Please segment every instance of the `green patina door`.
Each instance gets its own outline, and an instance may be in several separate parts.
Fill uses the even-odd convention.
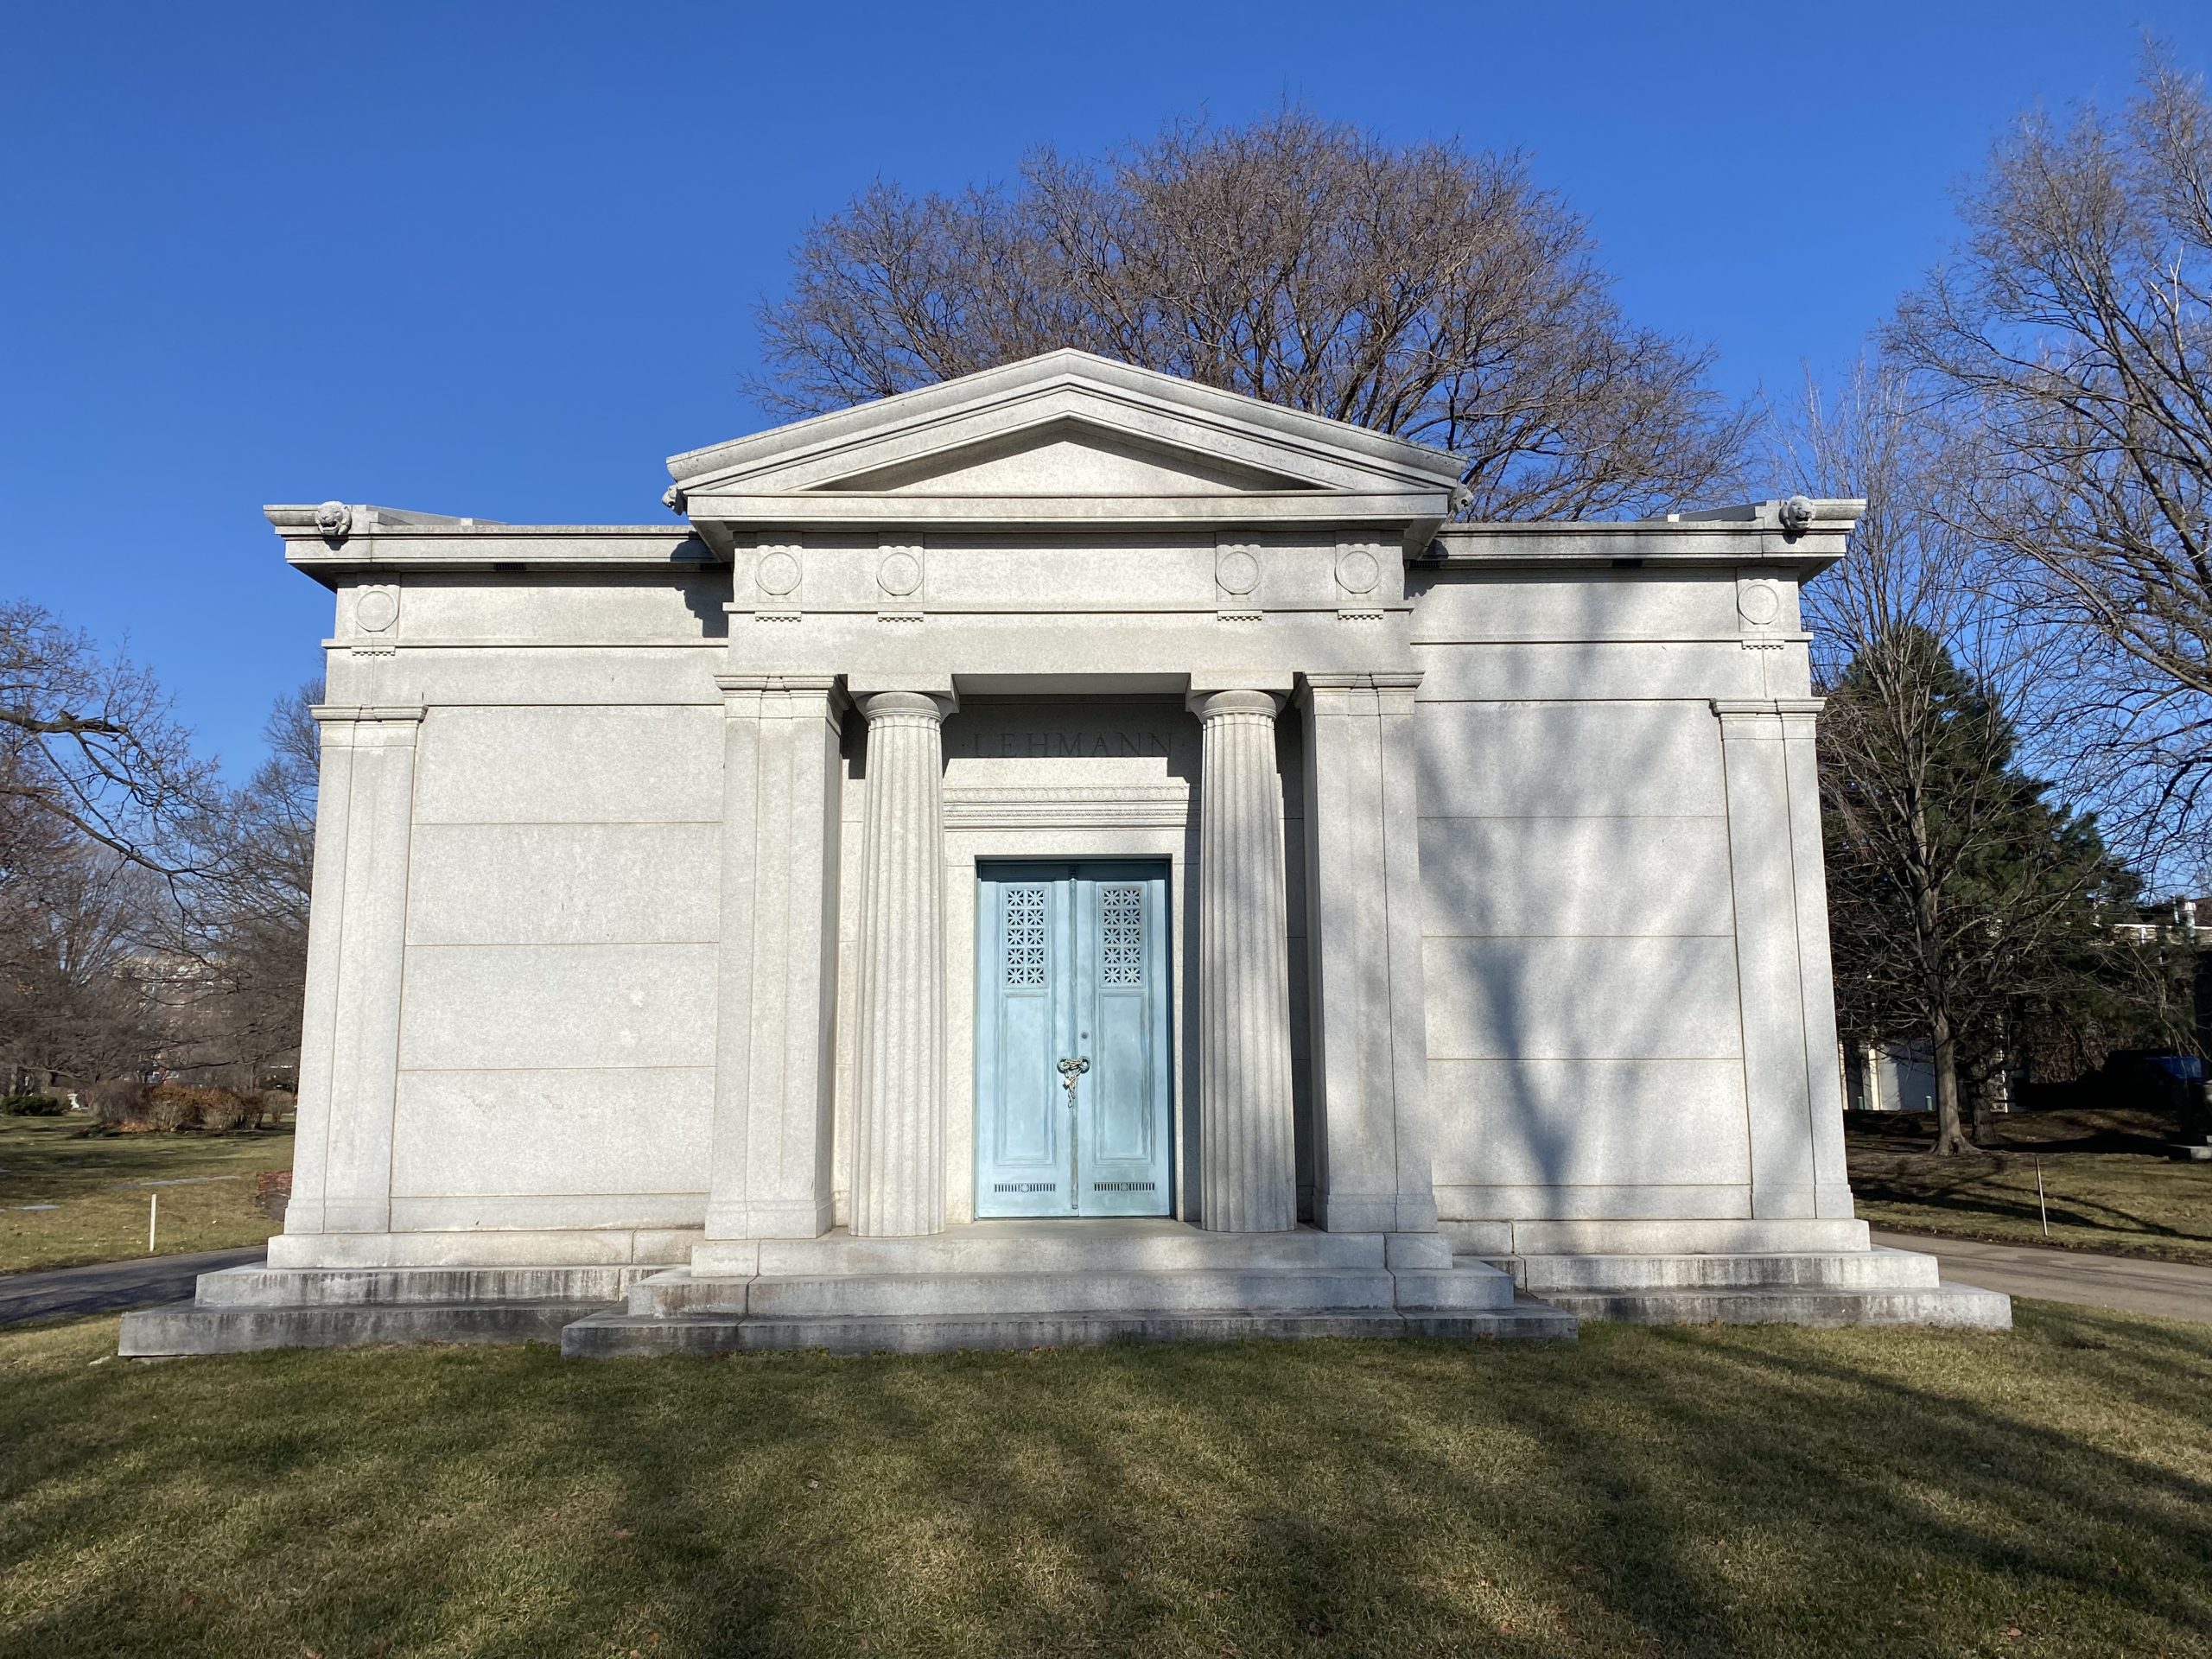
[[[1172,1211],[1167,870],[1163,862],[984,864],[979,878],[976,1069],[978,1217],[1168,1215]]]

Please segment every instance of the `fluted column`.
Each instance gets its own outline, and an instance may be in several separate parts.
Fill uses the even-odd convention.
[[[1194,694],[1189,704],[1203,722],[1203,761],[1199,884],[1200,1022],[1199,1139],[1202,1225],[1213,1231],[1289,1230],[1296,1225],[1283,834],[1274,725],[1281,698],[1263,690],[1234,690]]]
[[[858,1092],[851,1173],[851,1231],[859,1236],[908,1236],[938,1232],[944,1227],[944,852],[942,817],[942,723],[947,701],[920,691],[883,691],[857,699],[867,722],[862,891],[859,954]]]

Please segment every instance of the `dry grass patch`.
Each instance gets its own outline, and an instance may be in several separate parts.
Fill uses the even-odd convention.
[[[1921,1115],[1852,1116],[1847,1136],[1851,1178],[1859,1216],[1878,1226],[1929,1235],[2037,1244],[2190,1262],[2212,1263],[2212,1163],[2171,1162],[2163,1149],[2174,1130],[2149,1114],[2131,1112],[2052,1112],[1999,1119],[1981,1151],[1944,1159],[1928,1153],[1933,1133]],[[2045,1238],[2036,1192],[2038,1161],[2051,1232]]]
[[[784,1356],[573,1364],[541,1348],[277,1353],[145,1366],[111,1360],[112,1320],[0,1335],[0,1653],[48,1656],[903,1654],[1788,1656],[2207,1654],[2212,1642],[2212,1328],[2031,1306],[2015,1334],[1591,1327],[1580,1344],[1258,1344],[913,1358]]]
[[[143,1255],[145,1250],[149,1193],[160,1193],[159,1254],[190,1253],[261,1243],[279,1229],[255,1204],[255,1177],[265,1170],[289,1168],[294,1138],[289,1128],[227,1135],[89,1132],[82,1115],[66,1118],[0,1117],[0,1273]]]

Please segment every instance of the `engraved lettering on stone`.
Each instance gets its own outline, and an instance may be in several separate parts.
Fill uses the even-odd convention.
[[[953,740],[953,753],[976,759],[1173,758],[1172,741],[1164,734],[1109,729],[1091,731],[967,733]]]

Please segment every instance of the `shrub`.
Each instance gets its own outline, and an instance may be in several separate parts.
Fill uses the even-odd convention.
[[[185,1085],[162,1084],[153,1086],[146,1093],[143,1122],[154,1130],[169,1132],[198,1128],[200,1120],[199,1090]]]
[[[207,1089],[198,1092],[208,1097],[200,1103],[198,1127],[209,1133],[226,1134],[259,1128],[263,1114],[259,1096],[221,1089]]]
[[[0,1116],[56,1116],[63,1114],[66,1106],[62,1101],[53,1096],[38,1094],[22,1094],[0,1099]]]
[[[115,1077],[97,1082],[82,1093],[101,1127],[115,1129],[149,1127],[146,1105],[147,1086],[133,1077]]]
[[[157,1131],[201,1130],[216,1133],[232,1132],[244,1125],[254,1114],[243,1098],[233,1091],[214,1087],[163,1083],[152,1087],[146,1094],[145,1118],[149,1126]]]

